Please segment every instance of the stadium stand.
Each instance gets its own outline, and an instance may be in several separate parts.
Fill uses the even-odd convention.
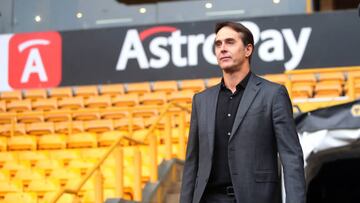
[[[31,90],[7,92],[1,92],[0,112],[0,202],[55,202],[70,202],[77,199],[83,202],[93,202],[111,197],[120,197],[124,199],[142,201],[142,190],[147,182],[156,182],[158,178],[158,167],[162,160],[169,160],[175,157],[183,160],[185,156],[186,136],[189,129],[190,111],[192,96],[206,87],[210,87],[220,82],[220,78],[153,82],[127,84],[55,88],[48,90]],[[350,101],[360,97],[360,74],[357,68],[328,69],[315,69],[303,71],[292,71],[276,75],[265,75],[266,78],[286,86],[294,104],[303,112],[321,107]]]

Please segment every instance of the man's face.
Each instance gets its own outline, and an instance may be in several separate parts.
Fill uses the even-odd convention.
[[[215,52],[217,59],[219,65],[223,71],[235,71],[240,69],[245,62],[248,62],[248,57],[250,56],[252,49],[251,45],[245,46],[244,45],[240,37],[240,33],[237,32],[231,28],[225,26],[219,30],[216,36],[215,43]]]

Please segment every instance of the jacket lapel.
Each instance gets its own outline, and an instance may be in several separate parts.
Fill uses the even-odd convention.
[[[214,148],[215,128],[215,121],[217,102],[220,88],[220,84],[218,84],[209,93],[206,99],[206,113],[207,117],[205,118],[206,120],[208,133],[209,147],[210,153],[210,157],[212,157],[213,152]]]
[[[229,143],[242,121],[252,102],[256,96],[260,88],[260,86],[261,80],[260,82],[255,74],[252,74],[249,79],[249,81],[243,95],[237,111],[236,116],[232,129],[229,141]]]

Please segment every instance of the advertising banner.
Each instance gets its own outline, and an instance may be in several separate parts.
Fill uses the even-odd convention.
[[[85,85],[94,84],[123,83],[146,81],[191,79],[217,77],[221,75],[214,53],[213,45],[215,37],[214,28],[217,21],[202,21],[182,23],[129,27],[68,31],[60,32],[26,33],[0,35],[0,91],[27,88]],[[278,16],[244,19],[233,19],[233,21],[241,22],[251,30],[254,36],[255,46],[251,67],[252,71],[258,74],[281,73],[287,70],[328,67],[335,67],[360,65],[360,19],[355,11],[341,11],[343,12],[320,13],[305,15]]]

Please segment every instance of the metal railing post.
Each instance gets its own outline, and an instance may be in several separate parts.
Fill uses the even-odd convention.
[[[134,172],[135,176],[134,185],[134,200],[137,201],[141,201],[142,197],[142,180],[141,182],[142,177],[142,173],[141,171],[142,167],[141,158],[141,154],[140,150],[138,146],[137,145],[134,149]]]
[[[123,168],[124,170],[123,163],[124,165],[123,156],[123,150],[121,146],[119,144],[115,150],[114,154],[115,156],[115,179],[117,180],[115,183],[115,194],[117,197],[121,197],[123,196],[123,192],[124,178],[123,179],[124,172]]]
[[[103,176],[101,172],[100,168],[98,168],[95,173],[94,187],[95,189],[95,203],[103,203],[104,199],[103,190]]]
[[[172,132],[171,125],[170,114],[168,113],[166,113],[165,120],[165,146],[166,152],[165,156],[166,160],[170,160],[172,157]]]

